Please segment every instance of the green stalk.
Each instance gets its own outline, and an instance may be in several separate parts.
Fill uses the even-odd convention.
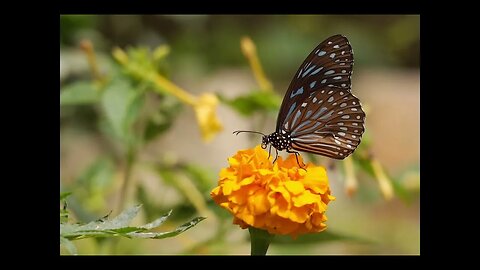
[[[253,227],[249,227],[249,231],[251,240],[251,255],[254,256],[262,256],[266,255],[266,253],[270,244],[270,243],[273,238],[275,236],[267,232],[269,231],[258,229]]]
[[[123,181],[121,190],[120,199],[118,207],[118,211],[121,212],[124,207],[126,202],[127,192],[129,185],[131,177],[131,173],[132,167],[135,161],[135,152],[134,147],[130,146],[129,145],[127,152],[125,160],[126,160],[126,164],[124,176],[124,181]]]

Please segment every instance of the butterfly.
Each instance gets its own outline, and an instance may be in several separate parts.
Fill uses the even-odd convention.
[[[268,135],[255,131],[235,131],[236,136],[242,132],[263,134],[261,147],[265,149],[270,144],[269,153],[273,145],[276,151],[275,162],[278,157],[278,151],[285,150],[289,153],[295,153],[298,162],[298,151],[307,152],[341,160],[352,154],[360,143],[364,132],[365,114],[358,98],[351,93],[351,76],[353,72],[353,50],[347,38],[342,35],[334,35],[319,44],[307,57],[301,65],[291,82],[285,95],[278,114],[275,132]]]

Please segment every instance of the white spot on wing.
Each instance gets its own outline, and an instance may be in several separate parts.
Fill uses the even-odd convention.
[[[331,97],[326,101],[331,102],[334,100],[333,96]]]
[[[308,76],[310,76],[314,75],[321,71],[323,68],[324,67],[321,67],[317,69]]]
[[[328,80],[326,79],[324,79],[320,82],[323,84]],[[324,92],[323,90],[322,93]]]
[[[323,74],[325,75],[329,75],[335,73],[335,71],[334,70],[331,70],[327,71]]]
[[[321,56],[322,56],[326,54],[326,52],[325,51],[321,51],[316,55]]]
[[[338,49],[339,47],[339,45],[335,45],[334,47],[333,45],[333,48]]]
[[[341,76],[337,76],[332,79],[338,80],[342,78]]]
[[[330,54],[330,58],[334,59],[333,58],[335,57],[335,53],[331,53],[333,54]]]

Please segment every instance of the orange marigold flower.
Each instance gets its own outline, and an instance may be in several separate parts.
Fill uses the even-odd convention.
[[[217,204],[226,209],[234,215],[233,223],[239,225],[244,229],[250,226],[266,230],[272,234],[290,235],[295,238],[300,234],[319,232],[325,230],[327,217],[325,213],[329,202],[336,198],[330,195],[330,189],[325,168],[311,163],[307,164],[305,170],[299,167],[294,153],[284,160],[280,156],[274,165],[268,157],[268,153],[258,145],[253,149],[241,150],[228,159],[230,166],[221,170],[218,186],[211,191],[211,196]],[[304,163],[299,156],[300,165]]]

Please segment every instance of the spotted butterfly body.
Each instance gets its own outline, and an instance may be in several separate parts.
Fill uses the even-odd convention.
[[[365,114],[358,99],[351,92],[351,78],[353,63],[353,52],[347,38],[342,35],[336,35],[326,39],[313,50],[304,61],[293,78],[283,100],[277,119],[276,131],[271,134],[263,136],[262,143],[263,149],[269,144],[276,149],[298,154],[295,150],[317,154],[336,159],[343,159],[352,154],[360,142],[364,129]]]

